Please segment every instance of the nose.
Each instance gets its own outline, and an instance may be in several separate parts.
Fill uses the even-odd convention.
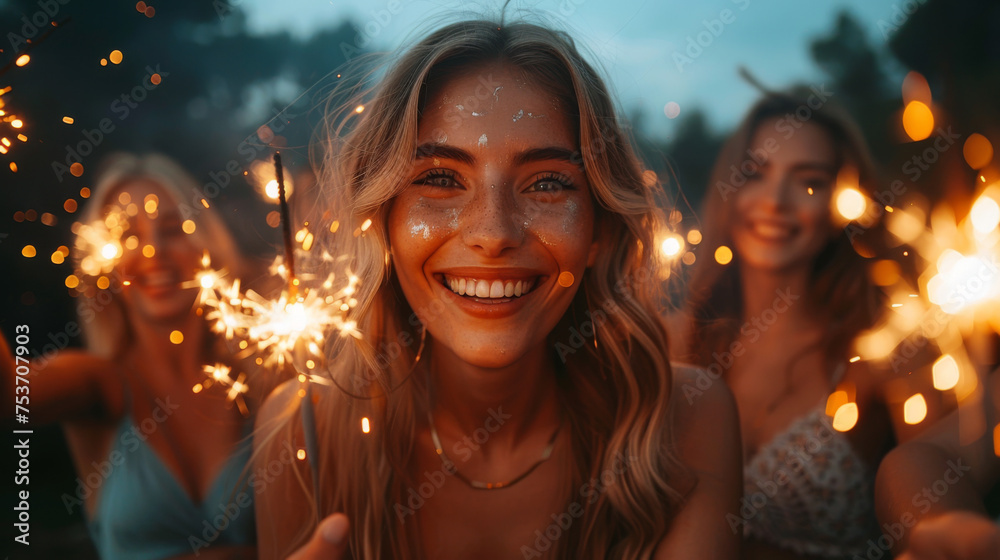
[[[463,239],[467,245],[488,258],[501,257],[505,251],[520,246],[524,238],[525,218],[515,209],[514,194],[507,188],[496,185],[489,185],[479,189],[462,214],[464,221],[462,225]]]
[[[763,187],[760,191],[761,201],[765,203],[767,207],[773,210],[785,209],[790,202],[791,198],[792,181],[789,174],[782,173],[773,175],[764,181]]]

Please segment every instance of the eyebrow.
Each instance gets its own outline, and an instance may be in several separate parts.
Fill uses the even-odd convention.
[[[534,148],[520,152],[513,158],[513,164],[516,166],[534,162],[555,160],[570,163],[577,163],[581,161],[578,152],[562,147],[553,147]],[[473,154],[461,148],[445,144],[425,143],[417,147],[413,158],[419,160],[435,157],[454,160],[469,165],[473,164],[476,159]]]
[[[837,170],[836,166],[819,162],[810,162],[808,161],[795,164],[791,166],[791,171],[819,171],[828,173],[832,175],[837,175]],[[764,168],[770,165],[770,161],[766,161],[759,167]]]
[[[802,162],[804,163],[797,164],[792,167],[792,170],[797,171],[820,171],[828,173],[832,175],[836,175],[836,167],[832,165],[815,162]]]

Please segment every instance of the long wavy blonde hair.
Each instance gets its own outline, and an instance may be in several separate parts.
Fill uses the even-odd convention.
[[[81,225],[100,224],[104,221],[110,209],[119,202],[111,197],[132,182],[149,181],[161,187],[178,207],[183,218],[194,221],[195,229],[190,235],[192,244],[208,251],[215,268],[225,269],[237,277],[242,277],[249,271],[246,262],[238,251],[234,238],[213,208],[189,204],[188,198],[198,191],[196,182],[179,164],[165,155],[153,153],[140,155],[120,152],[109,155],[103,162],[98,170],[96,182],[80,221]],[[103,288],[97,285],[98,276],[87,273],[81,265],[82,261],[102,247],[95,247],[83,236],[78,235],[74,258],[74,272],[81,282],[76,289],[80,292],[77,306],[88,350],[96,355],[111,359],[119,358],[132,342],[132,331],[126,306],[121,294],[121,282],[114,270],[108,275],[113,280]],[[225,347],[213,349],[219,354]]]
[[[666,328],[655,309],[660,300],[656,255],[653,236],[665,227],[655,185],[644,184],[642,169],[607,87],[566,34],[533,24],[476,20],[446,25],[409,48],[385,73],[376,87],[361,91],[331,114],[320,141],[323,228],[338,220],[339,229],[324,240],[328,254],[345,256],[360,279],[354,316],[364,339],[342,339],[328,350],[331,377],[340,388],[316,406],[320,453],[313,511],[317,519],[334,512],[344,512],[351,520],[350,548],[357,559],[419,559],[419,536],[396,516],[391,504],[405,502],[404,490],[414,483],[410,470],[418,420],[424,412],[425,376],[411,375],[420,340],[419,322],[403,295],[391,267],[387,217],[392,199],[406,188],[418,142],[418,122],[430,87],[482,63],[501,62],[512,66],[562,101],[577,126],[579,164],[584,168],[595,204],[597,237],[604,247],[587,273],[569,309],[548,338],[554,350],[562,343],[568,372],[559,379],[571,435],[573,467],[565,479],[567,493],[611,470],[616,458],[627,457],[631,463],[556,543],[552,558],[650,559],[694,480],[677,459],[671,426],[672,374],[667,354]],[[589,312],[598,325],[593,340],[569,346],[574,327],[578,333]],[[371,434],[357,430],[362,416],[371,419]],[[290,550],[305,540],[313,527],[304,527]],[[299,419],[292,414],[286,428]]]

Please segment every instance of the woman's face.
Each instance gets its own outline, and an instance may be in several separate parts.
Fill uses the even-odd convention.
[[[594,240],[594,210],[585,172],[572,156],[579,148],[572,124],[561,104],[505,66],[493,65],[461,73],[433,90],[419,124],[418,148],[405,191],[393,200],[387,221],[394,269],[407,300],[437,343],[446,346],[463,361],[483,368],[508,366],[544,341],[567,309],[588,266],[593,263],[598,248]]]
[[[787,139],[776,130],[777,118],[762,121],[753,135],[747,155],[755,154],[757,160],[765,160],[736,192],[736,216],[732,224],[734,249],[744,266],[783,272],[801,266],[808,266],[834,233],[830,215],[830,204],[836,177],[836,157],[834,145],[824,129],[813,123],[805,123]]]
[[[116,200],[124,192],[139,208],[138,214],[128,218],[129,227],[123,237],[136,236],[138,243],[136,249],[126,249],[118,265],[121,275],[131,284],[122,291],[126,304],[131,313],[146,321],[158,322],[176,319],[184,316],[191,311],[196,293],[196,289],[180,287],[182,283],[190,281],[199,267],[203,248],[197,246],[192,237],[182,231],[182,217],[175,201],[162,187],[151,181],[140,180],[128,183],[111,194],[111,200]],[[151,215],[144,210],[145,201],[154,196],[158,201],[155,214]],[[152,246],[153,255],[149,257],[143,255],[145,246]]]

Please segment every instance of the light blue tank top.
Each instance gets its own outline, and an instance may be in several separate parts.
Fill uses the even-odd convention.
[[[142,437],[144,433],[133,424],[131,417],[126,416],[119,426],[107,463],[111,467],[101,487],[96,513],[88,523],[88,528],[101,558],[105,560],[154,560],[203,551],[207,546],[230,545],[252,545],[256,542],[253,497],[253,488],[244,483],[243,471],[249,460],[252,446],[249,436],[241,440],[208,489],[201,504],[195,504],[171,472]]]

